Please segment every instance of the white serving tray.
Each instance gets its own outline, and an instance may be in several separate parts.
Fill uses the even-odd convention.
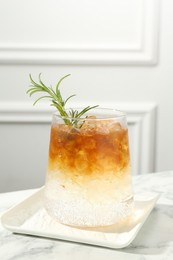
[[[3,226],[7,229],[15,233],[28,234],[36,236],[45,237],[64,240],[107,247],[112,248],[122,248],[126,247],[133,241],[155,205],[159,197],[159,195],[155,193],[146,193],[135,195],[135,207],[134,214],[129,218],[118,223],[118,224],[106,227],[92,228],[79,228],[67,226],[59,223],[48,215],[43,206],[43,197],[44,187],[43,187],[22,202],[7,211],[2,215],[1,220]]]

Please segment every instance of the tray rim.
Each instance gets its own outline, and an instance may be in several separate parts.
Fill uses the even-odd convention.
[[[26,228],[21,228],[21,225],[17,226],[18,225],[12,225],[8,224],[8,215],[11,214],[19,208],[22,208],[22,206],[27,204],[27,202],[28,202],[36,197],[39,197],[44,190],[44,186],[42,186],[42,187],[33,192],[31,195],[29,195],[24,199],[18,203],[11,207],[3,213],[2,212],[1,218],[0,216],[2,226],[13,233],[23,234],[36,236],[39,237],[51,238],[64,241],[73,242],[91,245],[116,249],[124,248],[131,244],[131,243],[135,238],[144,224],[151,212],[155,206],[160,196],[160,193],[157,193],[152,191],[148,191],[135,194],[136,197],[140,197],[142,193],[143,194],[150,193],[153,197],[148,200],[144,200],[144,199],[140,200],[135,199],[135,201],[152,203],[146,213],[142,219],[141,223],[139,224],[138,225],[134,234],[127,242],[123,243],[122,242],[119,246],[113,243],[106,244],[96,240],[92,242],[87,239],[78,239],[74,237],[60,235],[59,233],[57,237],[48,233],[40,232],[39,234],[37,231],[25,229]],[[58,224],[65,226],[63,224],[59,223]],[[76,227],[71,227],[67,226],[70,228],[74,228]],[[86,229],[82,229],[83,232]],[[100,232],[104,234],[106,233],[104,232]],[[39,207],[37,210],[41,209]]]

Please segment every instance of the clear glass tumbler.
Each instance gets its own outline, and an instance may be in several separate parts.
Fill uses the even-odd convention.
[[[64,118],[55,113],[53,116],[51,130],[48,166],[45,187],[44,204],[47,212],[59,222],[67,225],[95,227],[96,226],[105,226],[114,224],[122,218],[129,216],[132,212],[133,208],[133,198],[129,149],[128,136],[128,132],[126,120],[126,115],[122,112],[117,110],[96,108],[88,112],[87,116],[78,119],[68,118]],[[73,126],[66,124],[68,120],[73,121]]]

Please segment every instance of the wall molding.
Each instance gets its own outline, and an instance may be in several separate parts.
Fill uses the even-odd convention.
[[[131,44],[125,43],[119,46],[115,44],[111,45],[95,45],[89,44],[85,45],[71,45],[68,43],[62,46],[57,44],[51,45],[18,43],[18,44],[11,43],[1,44],[0,42],[0,64],[77,64],[108,65],[119,65],[123,64],[132,65],[146,65],[144,64],[152,65],[156,64],[158,59],[158,36],[159,14],[159,0],[141,0],[141,4],[143,5],[143,9],[140,42],[138,42],[131,47]]]
[[[114,108],[127,112],[127,120],[129,127],[132,141],[133,139],[132,149],[133,159],[132,157],[133,174],[140,174],[147,173],[155,171],[155,155],[156,123],[156,119],[157,105],[154,103],[121,103],[104,103],[100,104],[100,107]],[[0,124],[40,124],[50,124],[52,116],[54,109],[43,103],[37,106],[33,107],[31,102],[0,102]],[[85,103],[71,104],[71,106],[82,107],[86,105]]]

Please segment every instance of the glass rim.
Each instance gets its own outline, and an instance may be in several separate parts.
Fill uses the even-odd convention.
[[[67,119],[74,120],[72,119],[78,120],[82,120],[84,119],[88,121],[93,120],[109,120],[125,118],[127,114],[123,111],[116,109],[100,107],[96,107],[96,108],[91,109],[91,115],[90,112],[89,114],[90,110],[82,116],[78,118],[70,117],[71,116],[65,117],[67,116],[61,116],[58,111],[55,111],[53,114],[53,116],[55,116],[61,119]],[[66,109],[67,112],[72,109],[81,111],[81,110],[85,108],[86,107],[70,107]],[[96,116],[93,112],[95,111],[98,111],[103,112],[101,117],[98,115],[96,115],[99,116],[95,118],[91,118],[92,116]],[[104,111],[108,112],[107,113],[106,112],[104,116]],[[89,115],[89,117],[86,117],[86,115]],[[110,113],[110,114],[108,113],[109,111]]]

